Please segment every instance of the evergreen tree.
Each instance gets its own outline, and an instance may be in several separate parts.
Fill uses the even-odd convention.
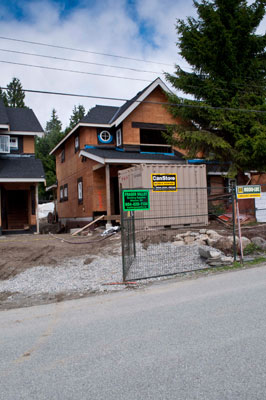
[[[77,105],[75,105],[72,111],[72,116],[71,114],[69,125],[65,130],[65,134],[69,133],[78,123],[85,115],[86,112],[84,106],[82,105],[75,106]]]
[[[187,149],[189,157],[194,157],[202,153],[206,159],[212,159],[231,162],[230,175],[234,176],[239,172],[252,169],[266,170],[266,56],[265,50],[266,44],[266,34],[260,35],[256,34],[256,30],[265,15],[265,0],[257,0],[249,7],[246,0],[193,0],[198,15],[197,19],[189,17],[186,21],[178,20],[176,25],[180,54],[192,67],[189,73],[176,64],[175,75],[166,74],[166,78],[175,88],[193,96],[194,100],[181,99],[174,95],[169,95],[168,101],[180,106],[168,107],[172,114],[184,122],[178,126],[169,128],[168,140],[183,149]],[[258,112],[246,112],[253,109]]]
[[[8,106],[11,107],[18,107],[22,108],[26,107],[24,102],[25,94],[23,90],[22,85],[19,79],[17,78],[13,78],[11,82],[7,85],[6,100]]]
[[[3,102],[6,107],[8,105],[7,102],[6,94],[1,88],[0,86],[0,98]]]
[[[45,133],[43,137],[38,137],[36,140],[36,158],[42,159],[41,160],[45,169],[46,181],[48,187],[56,182],[56,172],[55,155],[49,155],[50,152],[64,136],[62,132],[62,124],[58,117],[55,109],[52,110],[51,118],[46,124]],[[43,185],[40,185],[40,189],[39,194],[41,199],[48,198],[49,194],[46,193]]]

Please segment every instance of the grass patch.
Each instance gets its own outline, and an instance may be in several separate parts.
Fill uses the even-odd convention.
[[[260,246],[256,245],[257,244],[250,242],[252,243],[250,243],[245,247],[244,252],[243,250],[244,255],[250,255],[262,250]]]

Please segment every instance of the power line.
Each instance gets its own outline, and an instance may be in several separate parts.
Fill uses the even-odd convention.
[[[68,47],[57,45],[48,44],[48,43],[30,41],[19,39],[1,36],[0,35],[0,39],[18,42],[31,44],[49,47],[53,48],[57,48],[61,49],[74,51],[86,53],[99,55],[118,58],[129,60],[142,62],[156,64],[171,66],[172,68],[173,64],[169,64],[161,62],[154,61],[135,58],[118,55],[108,53],[104,53],[75,48]]]
[[[138,78],[129,77],[125,77],[113,75],[95,73],[83,71],[65,69],[61,68],[43,66],[30,64],[13,62],[10,61],[0,60],[1,63],[30,67],[43,69],[52,70],[63,72],[68,72],[81,74],[97,76],[122,79],[129,80],[139,81],[148,82],[152,83],[151,82],[150,80]]]
[[[124,80],[140,81],[147,82],[151,83],[151,80],[144,79],[140,78],[126,77],[114,75],[96,73],[84,71],[73,70],[61,68],[51,67],[46,66],[23,63],[13,62],[4,60],[0,60],[0,63],[10,64],[23,66],[42,69],[53,70],[63,72],[75,73],[88,75],[105,77],[109,78],[126,79]],[[58,59],[68,61],[82,62],[84,61],[80,61],[48,56],[42,55],[38,55],[34,54],[8,50],[4,49],[0,49],[0,51],[4,51],[14,53],[34,55],[41,57],[45,57]],[[229,89],[215,88],[213,89],[219,91],[227,93],[229,92]],[[199,86],[187,84],[186,87],[201,89]],[[250,85],[249,83],[249,87],[262,88],[266,86]],[[237,85],[241,87],[245,88],[245,85]],[[151,71],[141,71],[143,72],[149,72],[156,73]],[[184,92],[186,89],[178,89]],[[137,70],[131,69],[134,71],[139,71],[141,70]],[[98,65],[106,65],[102,64],[95,64]],[[117,68],[123,68],[122,66]],[[124,69],[130,69],[129,67]]]
[[[0,51],[10,53],[25,55],[40,57],[45,58],[58,60],[63,61],[68,61],[77,63],[93,65],[106,67],[115,68],[134,71],[136,72],[140,72],[157,74],[162,75],[162,72],[156,71],[143,70],[129,67],[118,66],[105,64],[101,63],[90,62],[81,60],[72,59],[64,58],[53,56],[46,55],[33,53],[28,53],[28,52],[5,49],[0,48]]]
[[[162,102],[157,101],[137,100],[132,101],[132,99],[119,98],[103,96],[97,96],[80,94],[49,91],[38,90],[28,89],[23,89],[24,92],[30,93],[34,93],[54,95],[85,98],[96,99],[125,102],[131,102],[162,105],[167,106],[175,107],[192,108],[196,108],[210,110],[232,111],[241,112],[253,113],[266,114],[266,111],[250,109],[236,108],[224,107],[204,106],[196,104],[187,104],[181,103],[181,104]],[[1,87],[1,89],[5,90],[9,89],[6,87]]]

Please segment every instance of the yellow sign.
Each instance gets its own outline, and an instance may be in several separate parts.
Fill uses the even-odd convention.
[[[152,173],[151,175],[151,179],[152,191],[155,192],[176,192],[177,190],[177,174],[175,173]]]
[[[240,199],[256,198],[260,198],[261,196],[261,185],[247,185],[245,186],[237,186],[236,189],[237,198]]]

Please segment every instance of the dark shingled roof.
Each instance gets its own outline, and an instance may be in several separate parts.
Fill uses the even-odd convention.
[[[6,110],[8,117],[11,131],[39,132],[43,132],[43,130],[39,122],[32,109],[26,108],[19,108],[7,107]]]
[[[115,149],[88,148],[90,149],[83,149],[86,153],[103,158],[114,159],[119,159],[123,160],[128,159],[132,160],[133,163],[135,159],[136,160],[154,160],[154,161],[158,160],[167,162],[170,161],[175,161],[178,163],[185,163],[185,161],[182,154],[177,152],[175,155],[157,154],[145,153],[126,151],[119,151]]]
[[[86,116],[82,118],[80,122],[86,123],[103,124],[108,124],[119,108],[120,107],[106,106],[97,105],[91,109]]]
[[[118,109],[117,113],[114,116],[110,122],[112,122],[116,120],[118,118],[141,96],[154,82],[153,82],[150,84],[142,90],[135,95],[132,99],[128,101]]]
[[[127,102],[120,107],[106,106],[97,105],[88,112],[88,113],[80,122],[86,123],[101,124],[110,124],[116,120],[118,118],[145,92],[154,82],[153,82],[139,92],[130,100],[126,101]]]
[[[0,99],[0,124],[6,125],[9,124],[9,120],[6,112],[6,108],[5,107],[2,99]]]
[[[26,108],[5,107],[3,102],[0,98],[0,124],[9,125],[11,131],[32,132],[44,132],[39,122],[32,109]]]
[[[36,179],[45,178],[45,175],[41,160],[37,159],[33,156],[27,157],[10,157],[12,156],[6,157],[2,156],[0,159],[0,178],[17,179]]]

